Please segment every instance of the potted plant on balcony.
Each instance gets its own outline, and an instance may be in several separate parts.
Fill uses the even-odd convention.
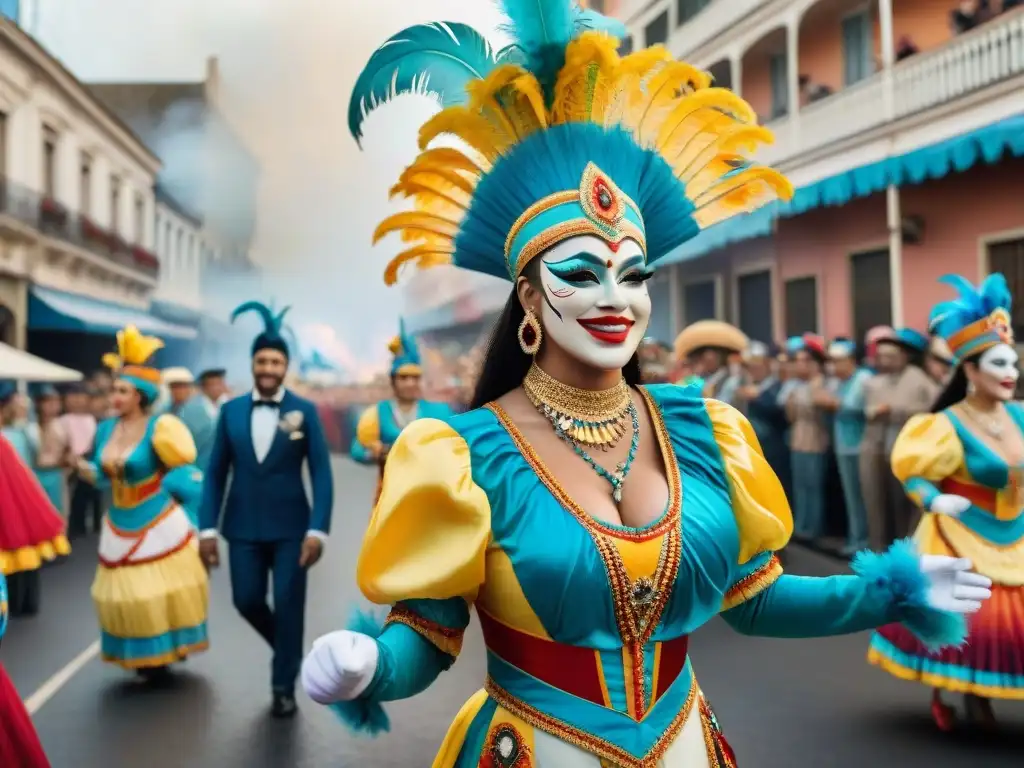
[[[46,196],[41,199],[40,206],[40,221],[42,226],[49,228],[62,229],[66,226],[68,219],[68,209],[51,197]]]
[[[146,249],[140,246],[136,246],[132,248],[132,254],[135,264],[143,270],[155,274],[159,271],[159,260],[155,255]]]

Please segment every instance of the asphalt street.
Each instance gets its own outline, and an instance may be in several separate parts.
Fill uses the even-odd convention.
[[[154,690],[86,653],[98,636],[89,590],[95,563],[95,541],[79,540],[70,559],[45,571],[42,614],[34,619],[12,621],[0,655],[23,697],[33,703],[35,722],[54,768],[416,768],[428,768],[450,720],[483,680],[484,654],[479,632],[471,629],[461,659],[430,690],[412,700],[390,705],[392,732],[374,740],[352,738],[328,712],[303,697],[295,721],[269,719],[269,651],[233,610],[225,570],[214,574],[211,610],[211,650],[182,666],[169,686]],[[867,635],[807,641],[757,639],[739,636],[718,619],[695,635],[690,648],[696,672],[744,768],[854,768],[896,766],[903,768],[1009,768],[1024,765],[1024,704],[996,705],[1004,729],[998,735],[938,734],[928,716],[929,691],[918,685],[896,681],[864,663]],[[336,500],[333,531],[325,556],[311,574],[306,641],[342,625],[358,600],[352,572],[374,485],[373,472],[340,458],[336,464]],[[794,548],[787,563],[788,571],[822,576],[843,569],[843,564]]]

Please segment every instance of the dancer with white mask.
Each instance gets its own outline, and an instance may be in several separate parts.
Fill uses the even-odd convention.
[[[746,104],[661,48],[618,57],[620,27],[568,0],[504,1],[516,42],[491,62],[474,53],[492,50],[478,33],[454,22],[406,29],[375,55],[357,83],[351,114],[357,138],[366,110],[440,79],[413,67],[443,43],[443,110],[420,130],[423,151],[394,188],[417,199],[417,208],[388,217],[376,234],[403,233],[408,248],[396,262],[437,263],[444,255],[457,266],[507,278],[513,287],[487,353],[471,410],[446,422],[427,418],[409,423],[390,450],[380,495],[357,564],[357,584],[371,602],[391,608],[384,628],[368,619],[319,639],[303,663],[302,684],[314,700],[331,706],[351,725],[371,732],[388,726],[381,703],[416,695],[454,663],[475,607],[489,652],[486,686],[463,706],[432,765],[437,768],[485,765],[509,768],[706,768],[735,765],[735,759],[699,686],[688,656],[688,635],[718,614],[747,634],[796,637],[849,633],[900,619],[937,645],[960,642],[967,614],[987,596],[986,582],[954,558],[921,558],[906,541],[885,555],[863,554],[853,574],[824,579],[784,576],[776,554],[793,530],[788,502],[746,419],[722,401],[705,400],[697,387],[640,384],[638,349],[652,311],[646,280],[662,258],[705,226],[792,192],[784,177],[735,153],[766,137]],[[457,135],[472,151],[429,145],[441,133]],[[455,80],[451,57],[474,56],[463,83]],[[399,66],[400,52],[418,47],[420,54]]]
[[[868,660],[899,678],[921,682],[933,689],[932,715],[940,730],[953,729],[957,712],[941,698],[944,691],[963,694],[966,716],[973,725],[988,728],[995,724],[990,699],[1024,700],[1024,432],[1024,407],[1013,401],[1019,374],[1010,316],[1011,297],[1003,274],[993,274],[976,288],[959,275],[942,278],[958,290],[959,298],[939,304],[931,313],[931,331],[946,340],[956,364],[953,376],[930,413],[912,417],[898,437],[892,453],[892,469],[908,494],[925,512],[914,537],[921,552],[972,560],[976,571],[992,580],[992,597],[972,619],[966,645],[941,652],[924,644],[897,624],[882,628],[872,639]]]

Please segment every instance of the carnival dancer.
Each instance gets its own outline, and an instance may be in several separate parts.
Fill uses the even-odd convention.
[[[153,681],[164,678],[171,665],[207,648],[208,577],[197,553],[193,521],[203,478],[194,464],[197,451],[188,429],[175,415],[151,413],[160,393],[161,372],[146,364],[163,343],[160,339],[144,336],[132,325],[117,333],[117,354],[105,356],[104,362],[117,374],[110,399],[117,415],[98,424],[92,461],[79,460],[78,473],[97,488],[111,490],[111,505],[102,522],[99,545],[99,564],[91,590],[101,628],[101,658]]]
[[[6,768],[50,768],[50,764],[43,749],[30,717],[18,692],[9,678],[2,663],[0,663],[0,764]],[[4,576],[0,572],[0,642],[6,632],[9,606],[7,586]]]
[[[280,331],[286,309],[276,314],[261,302],[249,301],[235,309],[231,321],[248,312],[258,313],[265,326],[251,346],[254,389],[222,405],[206,473],[200,519],[202,556],[209,568],[219,565],[218,527],[229,545],[229,569],[234,605],[241,615],[272,648],[272,715],[289,718],[297,712],[294,690],[302,659],[307,570],[320,559],[330,528],[334,492],[329,450],[315,404],[284,388],[289,364],[289,348]],[[312,488],[312,506],[306,496],[302,465],[308,464]],[[273,610],[267,603],[268,584],[272,573]]]
[[[404,322],[400,321],[399,335],[390,342],[389,350],[393,356],[390,375],[394,398],[380,402],[364,411],[358,422],[350,453],[353,459],[363,464],[374,464],[380,467],[374,503],[379,496],[384,465],[391,447],[408,424],[419,418],[433,418],[447,421],[453,414],[451,407],[445,403],[422,400],[422,365],[415,339],[406,332]]]
[[[13,615],[34,615],[39,612],[41,598],[40,569],[44,563],[70,553],[64,521],[57,513],[35,475],[5,436],[0,435],[0,573],[9,577],[11,591],[9,607]]]
[[[978,572],[993,579],[992,597],[972,619],[967,644],[936,653],[897,625],[883,627],[872,639],[868,659],[901,679],[918,681],[933,688],[932,715],[939,728],[948,730],[954,726],[955,710],[942,700],[941,691],[965,694],[965,713],[975,723],[988,727],[995,721],[989,699],[1024,700],[1024,471],[1024,406],[1012,400],[1019,374],[1010,318],[1011,297],[1003,275],[994,273],[977,288],[958,275],[941,279],[957,288],[959,298],[939,304],[931,313],[931,329],[946,340],[957,364],[952,378],[930,413],[913,416],[900,433],[893,450],[892,469],[910,497],[926,512],[914,536],[921,552],[970,559]]]
[[[778,636],[813,636],[855,631],[900,618],[933,643],[957,642],[987,583],[953,558],[921,559],[906,541],[882,556],[867,554],[854,564],[858,574],[821,579],[783,576],[773,552],[785,545],[793,524],[781,486],[762,455],[749,423],[728,405],[674,384],[639,387],[637,351],[652,311],[646,281],[660,258],[708,224],[791,192],[779,173],[750,164],[734,151],[766,136],[747,105],[729,91],[708,88],[710,78],[657,47],[619,59],[617,38],[585,27],[604,21],[567,0],[504,2],[515,38],[511,62],[474,61],[465,91],[449,76],[443,94],[469,93],[468,103],[446,108],[420,131],[425,148],[398,188],[452,201],[442,208],[395,214],[376,230],[430,238],[392,263],[444,252],[459,266],[510,278],[516,285],[497,325],[475,396],[474,409],[447,422],[424,418],[407,426],[390,452],[380,499],[366,533],[357,568],[358,585],[371,602],[393,606],[386,627],[336,632],[318,640],[302,668],[306,691],[364,729],[383,726],[381,702],[418,694],[455,661],[474,605],[489,649],[487,686],[464,706],[444,742],[433,768],[513,765],[546,768],[699,768],[736,764],[686,657],[687,635],[719,613],[742,632]],[[434,45],[457,38],[443,59],[491,50],[477,32],[449,23],[406,29],[377,54],[358,82],[352,112],[383,102],[394,88],[412,90],[430,74],[414,67]],[[442,131],[467,139],[481,157],[428,144]],[[398,41],[421,57],[395,60]]]

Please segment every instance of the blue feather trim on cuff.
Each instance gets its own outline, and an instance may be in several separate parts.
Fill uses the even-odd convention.
[[[371,699],[361,698],[352,701],[338,702],[328,706],[345,726],[358,735],[373,737],[390,730],[390,722],[387,714],[381,704]],[[384,627],[384,621],[370,612],[356,609],[348,622],[347,629],[374,638],[379,637]]]
[[[964,644],[968,633],[966,619],[964,615],[930,607],[927,602],[928,579],[920,570],[920,556],[913,542],[909,538],[895,541],[884,554],[867,551],[858,552],[851,565],[853,572],[870,583],[869,589],[887,594],[895,620],[903,624],[932,652],[948,647],[958,647]]]

